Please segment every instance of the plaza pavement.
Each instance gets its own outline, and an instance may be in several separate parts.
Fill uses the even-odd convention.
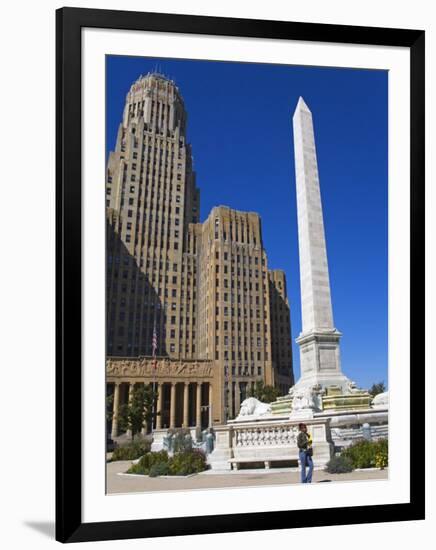
[[[112,494],[158,491],[168,491],[239,487],[250,487],[292,484],[299,483],[299,473],[297,469],[291,468],[272,469],[268,471],[262,470],[242,470],[223,473],[209,470],[201,473],[185,477],[161,477],[151,478],[147,476],[119,475],[126,472],[131,465],[131,461],[118,461],[107,464],[107,493]],[[321,470],[313,472],[313,483],[335,481],[383,480],[388,478],[388,470],[373,469],[364,471],[355,471],[348,474],[329,474]]]

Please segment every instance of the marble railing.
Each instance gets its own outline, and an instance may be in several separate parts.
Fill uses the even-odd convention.
[[[235,427],[233,431],[234,443],[235,447],[266,446],[288,446],[296,443],[296,439],[298,432],[298,428],[294,425],[280,425],[282,426],[268,427],[254,427],[250,428],[242,427]]]
[[[297,444],[298,426],[299,421],[279,420],[272,417],[254,420],[250,419],[239,421],[232,421],[222,426],[214,426],[216,438],[214,451],[210,454],[208,460],[212,469],[230,469],[232,465],[236,467],[242,463],[264,462],[267,468],[274,461],[297,463],[299,455]],[[316,420],[310,419],[305,421],[313,440],[313,456],[315,468],[322,468],[330,458],[332,449],[329,424],[331,420],[325,419]]]

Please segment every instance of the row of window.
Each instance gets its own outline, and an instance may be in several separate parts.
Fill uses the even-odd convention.
[[[154,241],[157,242],[159,238],[159,234],[160,233],[156,232],[154,233],[148,234],[148,246],[151,246],[152,242],[152,238],[154,237]],[[172,247],[175,251],[179,249],[179,242],[173,240],[172,243]],[[128,232],[125,236],[125,242],[127,243],[134,242],[131,240],[131,236]],[[165,238],[165,233],[161,231],[160,235],[162,242]],[[166,250],[170,248],[170,242],[167,242]],[[135,243],[136,246],[138,243],[138,237]],[[177,238],[177,235],[175,235],[175,238]]]
[[[152,191],[151,196],[152,200],[154,198],[155,182],[156,181],[152,180],[151,185],[146,186]],[[164,196],[168,190],[164,188],[163,189],[159,188],[157,196],[158,200],[161,196],[160,190],[161,191]],[[129,189],[130,193],[136,193],[137,186],[135,185],[131,185]],[[177,184],[176,186],[176,190],[177,192],[181,192],[181,184]],[[169,188],[169,194],[171,195],[173,191],[171,185]],[[148,202],[144,202],[144,206],[146,207]],[[180,202],[180,196],[179,200],[175,202]],[[125,191],[124,186],[123,188],[123,192]]]
[[[259,278],[259,269],[255,269],[255,270],[237,267],[235,268],[232,263],[230,272],[233,276],[236,272],[237,277],[242,275],[245,277],[253,277],[253,271],[255,278]],[[224,275],[229,273],[229,268],[227,264],[223,264],[223,271]],[[218,274],[220,273],[220,266],[218,263],[215,267],[215,273]],[[212,270],[212,267],[209,268]]]
[[[230,293],[230,301],[229,298],[229,293],[225,292],[222,295],[224,303],[229,301],[232,303],[241,303],[241,296],[244,296],[239,293]],[[250,293],[248,301],[250,304],[253,303],[253,297],[254,299],[254,305],[261,305],[260,303],[260,299],[259,295],[254,296],[254,298]],[[215,297],[216,302],[220,302],[220,296],[219,292],[216,292]],[[244,301],[247,302],[247,299]]]
[[[251,333],[255,332],[254,331],[254,323],[245,323],[238,322],[236,325],[235,321],[223,321],[222,324],[223,330],[226,331],[231,327],[231,330],[234,332],[237,325],[238,332],[241,332],[242,327],[244,331],[247,332],[249,327]],[[255,328],[256,332],[260,333],[261,329],[261,324],[256,322]],[[220,322],[216,319],[215,325],[215,329],[218,331],[220,327]],[[264,325],[265,332],[267,332],[267,327],[268,326]]]
[[[156,167],[152,170],[150,169],[147,173],[146,171],[147,177],[148,175],[147,181],[151,180],[152,181],[158,175],[157,172]],[[132,182],[136,182],[136,175],[135,173],[131,173],[130,177],[130,181]],[[182,177],[180,173],[179,172],[176,176],[176,181],[181,181]],[[139,181],[143,179],[143,175],[145,173],[141,170]],[[170,170],[167,175],[167,179],[172,179],[171,172]],[[160,177],[165,177],[165,172],[158,173]],[[125,183],[127,179],[123,179],[123,183]]]
[[[231,373],[233,377],[237,375],[242,376],[254,376],[256,371],[255,367],[252,365],[250,369],[248,366],[243,366],[235,367],[237,366],[232,366],[231,371]],[[257,370],[257,375],[260,376],[262,375],[262,367],[258,365]],[[228,376],[230,371],[228,367],[229,366],[225,366],[225,375]],[[244,397],[242,395],[242,401]]]
[[[252,234],[249,227],[242,224],[234,223],[230,222],[228,228],[230,236],[231,241],[257,245],[257,241],[256,236]],[[222,237],[224,241],[228,241],[228,233],[224,228],[220,229],[220,219],[216,217],[215,222],[215,227],[214,236],[215,240],[219,240],[222,233]],[[232,238],[232,234],[234,237]]]
[[[128,218],[133,218],[133,210],[129,209],[128,208],[127,214]],[[174,225],[179,226],[180,224],[180,219],[178,218],[174,218]],[[148,219],[150,223],[153,219],[153,214],[150,214]],[[156,222],[157,221],[159,214],[155,214],[156,218]],[[137,213],[137,218],[139,218],[139,213]],[[165,221],[161,222],[164,223],[164,222]]]
[[[235,254],[237,255],[231,255],[231,259],[232,259],[234,263],[235,261],[238,263],[242,261],[242,263],[246,263],[249,265],[253,264],[252,263],[253,257],[254,259],[254,264],[257,265],[259,264],[259,257],[257,256]],[[224,251],[223,256],[224,261],[230,260],[229,259],[229,253]],[[215,259],[219,260],[220,259],[220,255],[219,251],[215,251]],[[262,265],[264,265],[264,263],[262,260]]]
[[[147,200],[141,200],[141,197],[128,197],[128,206],[134,206],[136,202],[138,208],[144,207],[143,208],[147,209],[148,205]],[[149,207],[156,209],[160,209],[160,203],[159,196],[157,202],[153,205],[152,203]],[[175,200],[176,204],[181,204],[181,196],[176,194]],[[112,189],[108,188],[107,190],[107,194],[110,195]],[[154,196],[152,193],[151,200],[153,200]],[[123,200],[121,206],[125,205]],[[180,207],[175,207],[178,208],[180,212]]]
[[[165,271],[169,271],[171,267],[173,272],[178,272],[178,263],[170,263],[169,259],[165,262],[165,266],[163,260],[151,259],[147,259],[146,261],[142,258],[140,262],[141,267],[145,266],[154,270],[158,269],[162,271],[165,267]],[[119,255],[108,254],[107,259],[109,265],[120,265],[121,263],[126,266],[132,265],[136,265],[136,261],[128,255],[119,256]],[[185,266],[183,263],[181,271],[184,272],[185,270]],[[196,275],[196,270],[195,265],[193,269],[193,274]]]
[[[176,169],[179,173],[183,172],[183,166],[181,162],[177,162],[175,166],[174,161],[174,156],[172,153],[170,162],[168,161],[168,157],[160,156],[154,156],[148,155],[146,158],[143,154],[141,157],[141,162],[140,166],[141,170],[141,173],[148,172],[150,175],[153,170],[153,174],[157,170],[168,169],[176,171]],[[130,165],[130,170],[136,172],[138,168],[138,154],[136,151],[132,153],[132,161]],[[124,170],[127,170],[127,161],[124,165]],[[149,146],[149,152],[151,149]]]
[[[242,288],[244,292],[253,291],[253,284],[251,281],[242,283],[239,279],[235,281],[234,279],[230,279],[230,281],[226,278],[222,279],[221,284],[219,279],[216,277],[215,284],[217,291],[221,285],[224,288],[238,289]],[[254,285],[255,292],[259,292],[260,285],[257,281]],[[262,284],[263,288],[263,292],[266,292],[266,286]]]
[[[155,145],[154,150],[158,150],[171,152],[171,158],[173,158],[174,153],[171,149],[176,149],[177,144],[179,148],[178,155],[178,159],[182,159],[183,148],[185,144],[183,135],[179,137],[179,142],[177,143],[163,139],[153,139],[148,132],[153,132],[156,128],[154,124],[149,124],[145,123],[143,134],[144,139],[142,147],[142,152],[144,153],[147,147],[150,154],[152,147],[150,141]],[[139,139],[136,133],[136,129],[133,125],[130,129],[131,133],[133,149],[138,149],[139,145]],[[125,152],[127,145],[126,141],[127,139],[127,133],[128,129],[124,128],[121,139],[121,152]],[[174,138],[174,133],[170,131],[167,132],[167,137]],[[164,135],[163,129],[160,135]]]
[[[130,309],[128,318],[130,322],[135,318],[138,323],[141,319],[146,322],[156,321],[159,326],[161,322],[164,324],[164,330],[167,320],[166,312],[161,314],[162,310],[177,311],[177,302],[169,302],[162,305],[153,301],[148,302],[148,301],[141,300],[140,302],[130,302],[129,307]],[[183,324],[184,320],[186,324],[190,324],[190,311],[188,310],[186,315],[181,315],[184,309],[183,302],[180,306],[180,324]],[[124,309],[126,305],[126,301],[122,299],[120,301],[119,308],[120,314],[123,313],[122,321],[126,318]],[[110,316],[111,321],[115,321],[116,302],[113,298]],[[196,319],[194,309],[192,312],[192,324],[196,325]],[[152,306],[149,308],[144,308],[144,306]]]
[[[141,332],[141,336],[143,339],[148,337],[151,339],[153,337],[154,325],[154,320],[152,325],[150,322],[148,328],[144,328]],[[119,336],[124,336],[128,327],[122,324],[118,324],[116,332]],[[190,337],[190,331],[186,329],[185,334],[181,328],[179,331],[179,337],[189,339]],[[159,336],[158,340],[165,340],[167,335],[166,327],[159,331]],[[174,339],[176,336],[176,329],[170,329],[169,334],[171,339]],[[109,337],[112,338],[115,332],[115,328],[110,326],[109,333]],[[135,336],[138,337],[140,336],[139,328],[137,328],[135,332]],[[196,340],[195,339],[196,335],[195,329],[192,332],[192,339]],[[120,313],[120,319],[125,320],[124,314]],[[127,335],[132,335],[134,331],[129,330]],[[193,320],[193,325],[188,326],[195,326],[195,317]],[[151,320],[149,316],[147,316],[147,320]]]
[[[235,314],[235,308],[230,308],[227,306],[222,307],[218,306],[216,306],[215,311],[216,316],[220,316],[220,311],[222,310],[224,316],[228,316],[229,315],[229,311],[230,309],[232,318]],[[253,310],[251,309],[245,309],[245,307],[242,311],[244,317],[250,316],[252,318],[254,317]],[[255,310],[256,316],[255,314],[256,318],[260,318],[260,313],[262,312],[258,309]],[[237,307],[236,313],[238,317],[241,317],[241,309]],[[264,312],[264,316],[266,317],[268,312]]]
[[[108,354],[111,355],[115,352],[120,355],[133,353],[135,355],[140,355],[138,354],[147,355],[145,354],[152,355],[152,345],[150,344],[147,346],[142,345],[141,347],[137,345],[133,345],[132,342],[128,342],[126,347],[123,343],[116,343],[115,345],[113,341],[108,341]],[[190,346],[192,347],[186,346],[185,351],[186,355],[195,354],[195,345]],[[171,354],[176,352],[176,346],[172,343],[169,350]],[[159,355],[159,346],[157,352]]]
[[[224,335],[221,340],[224,346],[228,346],[235,347],[236,345],[236,339],[234,336],[230,338],[228,335]],[[257,348],[262,348],[262,339],[258,336],[256,340]],[[220,336],[216,334],[215,339],[215,345],[218,346],[220,345]],[[242,340],[239,336],[237,340],[238,344],[237,348],[238,347],[242,347]],[[248,347],[247,338],[246,336],[244,339],[244,347]],[[250,340],[251,345],[254,349],[254,340],[252,337]],[[267,346],[268,339],[264,339]],[[253,352],[251,352],[251,359],[253,359]]]
[[[186,298],[189,302],[191,299],[191,293],[188,289],[185,294],[184,290],[179,291],[176,289],[171,289],[171,297],[175,297]],[[149,294],[149,289],[146,287],[143,289],[142,285],[139,284],[138,286],[134,285],[130,285],[130,293],[134,294],[138,293],[140,295],[143,293],[145,295]],[[170,298],[169,288],[164,288],[162,293],[162,289],[160,286],[158,289],[154,288],[153,290],[156,295],[161,297]],[[123,294],[127,294],[127,284],[121,283],[118,287],[118,291]],[[195,289],[192,293],[192,300],[195,302],[197,295]],[[108,291],[112,288],[110,283],[108,280]]]
[[[236,360],[236,359],[240,361],[243,360],[248,360],[247,356],[247,352],[244,352],[244,359],[242,359],[242,353],[238,351],[237,357],[235,352],[233,350],[230,354],[228,350],[224,350],[222,358],[226,361],[227,360]],[[215,360],[219,360],[220,358],[220,352],[219,350],[215,350]],[[268,353],[266,350],[264,353],[264,360],[268,362]],[[257,352],[257,360],[260,361],[261,359],[261,352]]]

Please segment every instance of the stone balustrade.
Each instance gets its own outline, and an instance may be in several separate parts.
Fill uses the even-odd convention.
[[[226,425],[214,427],[216,437],[215,448],[209,459],[209,463],[212,469],[221,469],[228,470],[234,467],[238,468],[241,463],[263,463],[267,469],[273,461],[296,465],[298,460],[297,434],[298,435],[298,421],[276,420],[270,416],[268,419],[256,420],[233,421]],[[314,454],[313,453],[314,467],[318,469],[323,468],[330,458],[333,450],[330,432],[329,419],[312,419],[305,422],[312,437]]]

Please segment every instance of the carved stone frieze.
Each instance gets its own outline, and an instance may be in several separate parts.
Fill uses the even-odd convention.
[[[109,358],[106,363],[106,373],[108,377],[121,378],[178,378],[184,379],[185,378],[213,378],[213,372],[212,363],[209,361],[188,361],[182,360],[160,359],[155,360],[148,357],[140,357],[136,358]]]

